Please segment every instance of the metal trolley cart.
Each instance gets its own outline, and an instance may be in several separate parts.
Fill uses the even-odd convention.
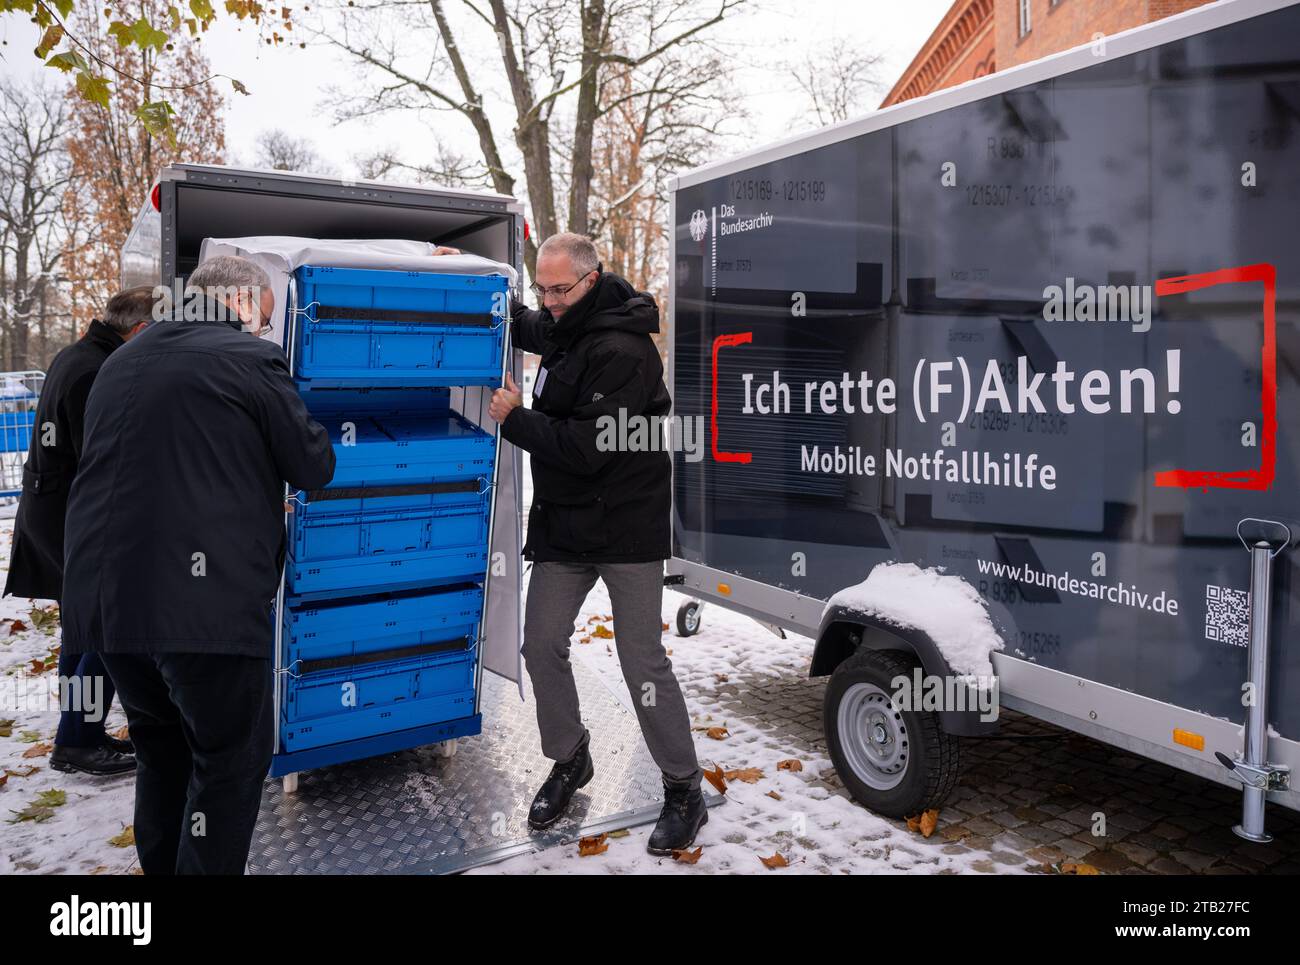
[[[451,754],[457,738],[480,733],[480,649],[490,570],[493,498],[501,439],[465,419],[451,405],[452,388],[502,385],[506,360],[507,279],[503,276],[302,266],[291,275],[284,332],[291,371],[309,410],[329,431],[337,457],[334,480],[319,492],[286,491],[286,561],[275,608],[276,740],[271,775],[283,777],[285,791],[296,790],[298,771],[435,743]]]

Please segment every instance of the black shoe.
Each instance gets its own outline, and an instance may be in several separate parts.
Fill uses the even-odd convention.
[[[96,776],[108,776],[121,774],[133,771],[137,765],[134,755],[120,753],[104,745],[87,748],[56,746],[50,755],[50,766],[55,770],[66,772],[78,772]]]
[[[587,743],[580,750],[570,761],[556,763],[549,776],[535,796],[530,809],[528,823],[531,830],[542,830],[552,825],[562,817],[576,791],[590,782],[594,774],[594,766]]]
[[[693,844],[699,830],[708,820],[707,808],[702,793],[698,787],[673,786],[665,784],[665,797],[663,809],[647,845],[647,852],[656,855],[670,855],[675,851],[685,850]]]
[[[105,734],[102,745],[115,752],[122,754],[135,754],[135,749],[133,743],[130,739],[121,739]]]

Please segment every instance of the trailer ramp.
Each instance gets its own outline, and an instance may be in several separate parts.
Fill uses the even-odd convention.
[[[482,690],[483,733],[459,740],[454,756],[444,758],[436,745],[301,773],[298,792],[285,795],[280,779],[267,779],[249,858],[250,874],[433,874],[458,872],[520,854],[575,842],[579,837],[657,821],[662,802],[661,776],[641,737],[635,713],[579,658],[572,663],[596,770],[592,782],[576,793],[568,816],[543,834],[530,833],[525,819],[533,796],[553,764],[542,755],[530,689],[528,702],[521,701],[515,684],[485,673]],[[723,799],[705,784],[705,798],[710,807]]]

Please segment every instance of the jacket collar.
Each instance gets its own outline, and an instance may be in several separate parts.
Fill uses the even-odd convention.
[[[104,348],[110,352],[124,344],[124,338],[116,331],[98,319],[92,319],[83,338]]]
[[[187,294],[180,306],[180,314],[172,316],[177,320],[193,324],[226,325],[238,331],[242,331],[242,324],[237,314],[224,303],[196,292],[191,294]]]

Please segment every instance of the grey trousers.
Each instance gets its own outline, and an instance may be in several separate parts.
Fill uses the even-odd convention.
[[[661,613],[663,561],[643,563],[574,564],[561,562],[538,562],[533,564],[526,602],[523,655],[532,684],[543,753],[554,761],[571,759],[591,737],[582,722],[577,691],[570,664],[569,651],[575,623],[585,599],[598,578],[604,580],[611,602],[617,653],[647,747],[668,784],[698,786],[703,775],[698,764],[685,702],[662,641]]]

